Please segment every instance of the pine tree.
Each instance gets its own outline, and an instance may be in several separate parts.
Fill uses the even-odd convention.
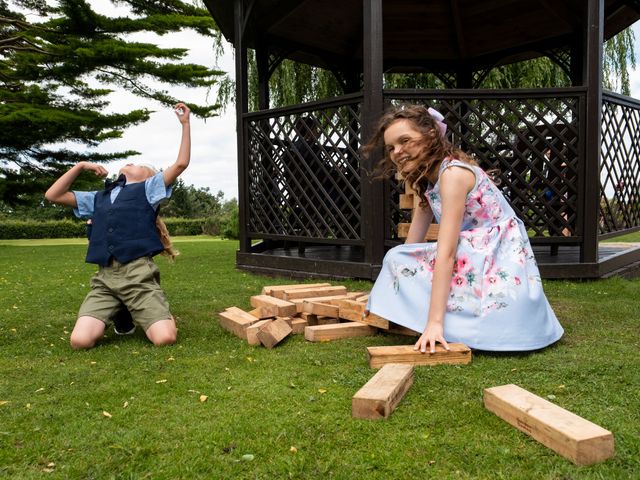
[[[178,0],[161,1],[147,0],[112,0],[112,4],[129,6],[132,14],[126,17],[110,17],[96,13],[87,0],[0,0],[0,201],[10,205],[33,199],[32,192],[39,191],[70,164],[83,160],[101,162],[130,157],[138,152],[95,153],[89,149],[103,141],[120,137],[127,128],[147,121],[151,112],[147,109],[137,109],[124,113],[104,113],[108,104],[107,95],[117,88],[126,90],[138,96],[149,98],[167,107],[179,101],[165,91],[150,87],[151,82],[192,87],[211,87],[223,73],[201,65],[181,63],[188,50],[177,48],[161,48],[153,44],[130,40],[130,34],[150,31],[162,36],[184,29],[191,29],[220,42],[220,35],[207,10]],[[190,105],[193,114],[203,117],[214,116],[220,105]],[[83,147],[79,152],[54,145],[74,143]]]

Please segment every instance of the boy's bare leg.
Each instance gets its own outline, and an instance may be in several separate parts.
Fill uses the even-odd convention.
[[[177,339],[177,331],[174,319],[172,317],[171,319],[161,320],[152,324],[145,332],[150,341],[157,346],[170,345],[175,343]]]
[[[87,349],[92,348],[95,344],[103,336],[106,327],[105,323],[100,320],[90,316],[80,316],[77,320],[73,330],[71,334],[70,341],[72,348],[77,349]]]

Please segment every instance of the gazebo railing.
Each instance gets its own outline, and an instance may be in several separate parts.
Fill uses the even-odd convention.
[[[640,230],[640,101],[610,92],[604,92],[602,107],[600,198],[598,230],[599,236],[602,239]]]
[[[499,185],[517,214],[524,222],[533,243],[557,245],[562,244],[578,244],[582,241],[580,212],[582,208],[584,168],[580,159],[584,158],[584,139],[582,134],[586,89],[581,87],[527,90],[386,90],[384,95],[387,105],[405,102],[426,104],[439,110],[444,116],[453,142],[472,155],[485,170],[495,170],[500,180]],[[395,231],[394,219],[391,215],[389,232]],[[390,201],[394,200],[395,192],[392,186]],[[392,205],[391,212],[396,210]]]
[[[246,196],[248,204],[247,219],[249,237],[253,238],[363,245],[361,230],[361,179],[359,151],[361,140],[361,115],[362,94],[355,94],[324,101],[314,102],[289,108],[278,108],[244,115],[248,179]]]

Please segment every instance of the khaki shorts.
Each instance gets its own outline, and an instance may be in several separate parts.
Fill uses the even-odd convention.
[[[151,257],[141,257],[125,264],[113,260],[112,265],[105,267],[100,267],[99,271],[91,278],[91,290],[85,298],[80,308],[78,316],[89,316],[101,320],[108,326],[112,324],[112,319],[116,312],[124,305],[129,311],[135,324],[141,326],[145,331],[155,322],[171,318],[168,302],[164,293],[160,286],[160,272]]]

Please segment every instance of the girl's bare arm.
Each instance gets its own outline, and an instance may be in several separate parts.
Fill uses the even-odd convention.
[[[55,181],[53,185],[49,188],[45,194],[45,198],[50,201],[59,204],[76,208],[77,204],[75,195],[69,191],[73,183],[82,171],[87,170],[93,172],[100,177],[106,177],[108,173],[106,169],[100,165],[87,162],[79,162]]]

